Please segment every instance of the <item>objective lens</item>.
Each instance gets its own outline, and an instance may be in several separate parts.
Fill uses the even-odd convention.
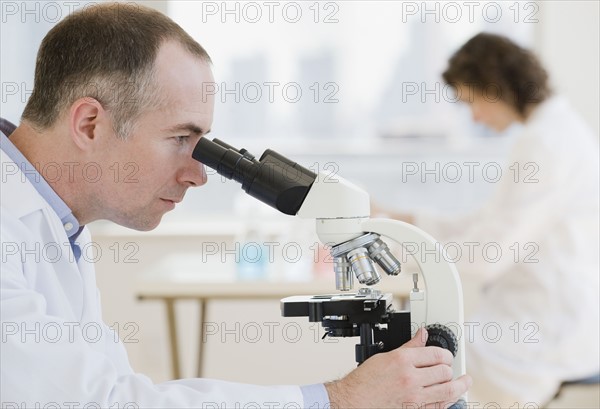
[[[369,257],[368,251],[365,248],[361,247],[349,252],[347,256],[352,266],[352,268],[358,280],[361,284],[372,285],[380,281],[380,276],[375,267],[374,263]]]
[[[342,291],[350,291],[353,287],[353,282],[352,267],[350,262],[344,257],[334,257],[334,268],[336,283],[336,289]]]
[[[370,245],[368,249],[369,255],[372,259],[376,261],[379,266],[389,275],[398,275],[401,270],[401,265],[399,261],[393,256],[388,247],[382,240],[378,239]]]

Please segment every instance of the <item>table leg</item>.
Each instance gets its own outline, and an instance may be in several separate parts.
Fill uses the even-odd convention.
[[[199,314],[199,331],[197,367],[197,377],[200,378],[202,377],[202,373],[203,355],[205,347],[205,329],[204,324],[206,320],[206,299],[200,297],[199,301],[199,305],[200,309]]]
[[[176,324],[175,305],[175,299],[171,298],[166,298],[165,300],[167,312],[167,317],[169,332],[171,348],[171,352],[172,374],[175,380],[181,378],[179,362],[178,341]]]

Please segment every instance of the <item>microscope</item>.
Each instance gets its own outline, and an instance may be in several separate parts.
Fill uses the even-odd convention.
[[[355,348],[356,361],[360,364],[375,354],[392,350],[407,342],[421,326],[425,326],[429,335],[426,345],[446,348],[454,355],[453,370],[455,378],[465,374],[463,301],[460,279],[454,265],[448,261],[435,239],[414,226],[400,221],[385,219],[370,219],[370,196],[363,190],[342,178],[324,174],[316,174],[272,150],[266,150],[259,159],[243,148],[239,150],[222,141],[203,137],[196,146],[191,156],[225,177],[239,182],[245,192],[285,214],[316,220],[316,232],[320,241],[330,247],[333,260],[337,293],[328,295],[294,296],[281,299],[282,315],[288,317],[307,316],[310,322],[321,322],[328,337],[359,337],[360,341]],[[419,243],[418,250],[410,252],[418,265],[419,273],[413,274],[414,287],[410,293],[410,311],[395,311],[392,305],[392,295],[367,287],[351,293],[355,277],[361,285],[372,286],[382,279],[376,265],[388,275],[399,275],[402,266],[382,238],[390,239],[398,243]],[[466,396],[450,407],[456,409],[465,407]],[[420,253],[424,250],[437,253],[431,258]],[[425,285],[419,288],[419,275]]]

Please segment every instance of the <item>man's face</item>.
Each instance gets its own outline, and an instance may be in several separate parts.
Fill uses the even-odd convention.
[[[215,82],[208,64],[191,55],[175,43],[164,43],[158,53],[155,68],[155,75],[162,101],[159,108],[144,112],[137,120],[135,126],[126,140],[121,140],[115,135],[107,140],[102,161],[104,171],[110,174],[111,178],[104,178],[99,194],[97,206],[102,206],[98,211],[103,218],[137,230],[150,230],[156,227],[165,213],[174,208],[176,203],[182,201],[187,188],[206,184],[206,173],[203,165],[192,158],[193,149],[200,138],[209,131],[213,121],[214,99],[203,92],[205,84]]]
[[[503,131],[515,122],[523,120],[514,108],[497,97],[499,96],[492,91],[488,92],[466,85],[457,86],[457,91],[461,101],[467,103],[471,111],[473,121],[483,124],[496,131]]]

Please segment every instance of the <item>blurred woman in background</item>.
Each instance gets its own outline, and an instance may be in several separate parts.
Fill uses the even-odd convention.
[[[598,138],[563,98],[553,95],[549,87],[547,73],[534,55],[504,37],[483,33],[472,38],[451,57],[443,78],[456,92],[459,99],[470,107],[473,119],[498,131],[503,131],[515,124],[521,127],[502,176],[492,197],[479,211],[466,216],[449,218],[431,214],[394,215],[421,228],[443,243],[470,243],[473,252],[464,247],[457,267],[465,285],[477,284],[479,302],[473,313],[466,317],[467,368],[474,380],[469,400],[484,405],[493,401],[504,407],[531,402],[541,406],[553,398],[563,381],[587,377],[599,372],[599,167]],[[501,257],[486,257],[485,245],[501,250]]]

